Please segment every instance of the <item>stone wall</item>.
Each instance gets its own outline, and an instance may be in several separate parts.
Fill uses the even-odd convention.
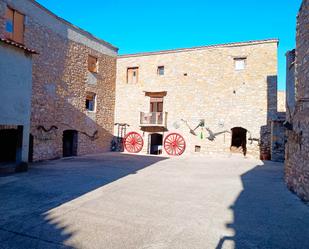
[[[293,115],[295,107],[296,97],[295,78],[295,50],[291,50],[286,53],[286,102],[286,108],[287,120],[291,122],[291,116]]]
[[[309,0],[304,0],[301,7],[298,17],[297,28],[296,66],[296,104],[294,114],[292,117],[292,121],[293,128],[288,131],[288,141],[286,149],[285,177],[288,187],[303,199],[309,202],[309,59],[309,43],[307,42],[309,39],[309,27],[308,23],[309,17]]]
[[[31,133],[34,137],[34,160],[42,160],[61,157],[63,148],[62,138],[64,130],[78,130],[78,155],[102,152],[110,150],[110,143],[113,137],[115,94],[116,66],[117,49],[105,42],[98,39],[58,17],[31,0],[20,1],[0,0],[0,36],[4,36],[4,12],[7,4],[26,15],[24,39],[26,46],[36,50],[40,54],[33,57],[33,91],[31,125]],[[97,109],[95,113],[87,112],[85,108],[86,94],[87,90],[96,93]],[[89,75],[88,66],[88,54],[98,58],[99,70],[97,74]],[[94,84],[88,81],[89,78],[95,78]]]
[[[271,126],[271,160],[274,161],[280,162],[284,162],[285,158],[285,149],[286,139],[284,123],[285,119],[279,119],[272,121]]]
[[[286,119],[286,96],[285,91],[278,91],[278,107],[277,118],[272,120],[271,123],[271,160],[279,162],[284,162],[285,156],[285,151],[286,137],[284,123]]]
[[[196,145],[201,147],[200,153],[215,153],[230,152],[231,140],[231,128],[236,127],[242,127],[248,130],[247,137],[248,153],[258,157],[261,149],[265,154],[270,154],[271,120],[277,117],[277,40],[266,40],[253,42],[230,44],[179,50],[168,51],[122,56],[117,60],[116,109],[115,122],[130,124],[129,131],[138,131],[143,136],[145,144],[142,152],[146,154],[148,147],[148,135],[152,133],[141,129],[139,125],[139,118],[140,112],[149,112],[150,98],[145,96],[145,92],[157,92],[166,91],[168,95],[164,97],[164,110],[167,114],[167,126],[165,132],[158,132],[165,136],[174,131],[184,136],[187,144],[186,153],[194,153]],[[205,128],[196,130],[197,136],[192,135],[182,119],[187,121],[191,128],[195,128],[198,124],[200,119],[204,119],[207,127],[214,132],[226,131],[226,133],[218,135],[213,142],[208,139],[209,133]],[[128,67],[139,67],[138,84],[127,84],[127,71]],[[235,70],[234,59],[246,57],[246,69],[242,71]],[[157,75],[157,66],[165,66],[165,76]]]
[[[278,91],[278,112],[285,113],[286,113],[286,92],[284,91]]]

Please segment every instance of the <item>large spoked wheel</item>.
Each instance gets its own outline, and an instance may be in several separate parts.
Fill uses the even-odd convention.
[[[136,132],[129,132],[124,138],[124,142],[123,140],[124,146],[124,148],[130,153],[138,153],[142,150],[144,142],[143,141],[143,137],[142,139],[141,135]]]
[[[186,147],[186,143],[184,139],[180,134],[176,133],[170,133],[164,140],[164,148],[167,154],[171,156],[180,156],[184,152]]]

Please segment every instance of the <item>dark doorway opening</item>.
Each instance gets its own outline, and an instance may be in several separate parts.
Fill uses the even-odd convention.
[[[19,133],[18,129],[2,129],[4,130],[0,130],[0,162],[15,162],[16,160],[17,152],[18,140],[19,138],[18,131]]]
[[[157,155],[162,154],[163,137],[163,135],[162,134],[154,133],[149,135],[150,141],[150,154],[152,154]]]
[[[243,153],[245,156],[247,152],[246,142],[247,144],[247,130],[241,127],[236,127],[231,129],[232,133],[231,150],[232,152],[236,152]]]
[[[67,130],[63,132],[63,157],[66,157],[77,156],[78,138],[78,132],[75,130]]]

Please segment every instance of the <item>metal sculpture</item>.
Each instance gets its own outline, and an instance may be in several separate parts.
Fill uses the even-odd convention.
[[[189,122],[183,119],[181,119],[182,123],[183,121],[189,129],[191,134],[195,136],[197,136],[196,132],[195,131],[200,127],[204,128],[203,127],[205,126],[205,122],[202,118],[200,121],[198,125],[193,129],[192,129],[188,123]]]
[[[142,136],[136,132],[130,132],[124,137],[123,142],[124,147],[127,152],[132,153],[138,153],[142,150],[144,143]]]
[[[217,136],[225,133],[231,133],[231,132],[227,130],[219,132],[216,132],[216,133],[212,131],[207,127],[206,128],[207,132],[208,130],[209,136],[207,138],[208,140],[213,141],[214,141]]]
[[[176,133],[172,133],[168,135],[167,135],[165,139],[164,140],[164,148],[167,154],[171,156],[179,156],[184,153],[186,147],[186,143],[184,139],[180,134]]]

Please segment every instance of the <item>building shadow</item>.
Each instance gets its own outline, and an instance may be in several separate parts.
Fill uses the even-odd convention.
[[[271,152],[272,142],[272,129],[271,131],[272,122],[278,119],[278,106],[277,108],[278,102],[278,95],[277,90],[278,92],[277,81],[277,76],[275,75],[269,75],[266,80],[267,84],[267,113],[266,124],[260,127],[260,158],[263,160],[271,160],[272,154],[271,156],[272,150]],[[281,135],[284,136],[284,134]]]
[[[234,244],[234,248],[247,249],[263,248],[264,249],[305,249],[309,248],[309,211],[308,206],[303,203],[289,192],[284,185],[282,168],[281,164],[276,164],[272,162],[264,161],[263,165],[258,165],[254,168],[241,176],[241,180],[243,185],[243,190],[235,201],[230,207],[234,215],[233,223],[226,224],[226,227],[234,231],[234,236],[223,236],[218,243],[216,249],[226,248],[225,244]]]
[[[158,162],[168,158],[160,157],[133,155],[114,153],[109,153],[101,155],[69,158],[38,163],[34,163],[28,172],[13,176],[5,177],[0,178],[0,248],[61,248],[65,246],[65,242],[76,233],[57,219],[50,216],[49,212],[53,209],[69,202],[90,192],[114,182],[124,177],[134,174],[147,167],[152,166]],[[64,210],[62,215],[65,215],[67,209],[62,207]]]
[[[35,161],[61,158],[65,155],[82,155],[100,153],[110,151],[110,144],[113,138],[115,99],[116,56],[109,54],[102,55],[97,39],[88,33],[80,30],[40,6],[34,1],[28,1],[24,4],[17,1],[11,1],[10,6],[24,14],[23,7],[27,16],[24,35],[25,45],[39,53],[33,56],[31,130],[29,135],[31,138],[29,159]],[[29,172],[16,175],[6,175],[0,178],[0,248],[62,248],[64,244],[74,233],[56,220],[48,218],[48,211],[122,178],[135,173],[144,168],[152,165],[165,158],[160,158],[122,155],[117,159],[112,154],[101,157],[73,158],[69,157],[58,161],[50,161],[31,164],[29,168]],[[85,111],[88,92],[97,94],[95,100],[97,104],[96,112]],[[99,68],[97,73],[90,73],[88,69],[88,55],[97,57]],[[65,148],[64,137],[73,144]],[[32,15],[25,7],[35,10],[36,14]]]

